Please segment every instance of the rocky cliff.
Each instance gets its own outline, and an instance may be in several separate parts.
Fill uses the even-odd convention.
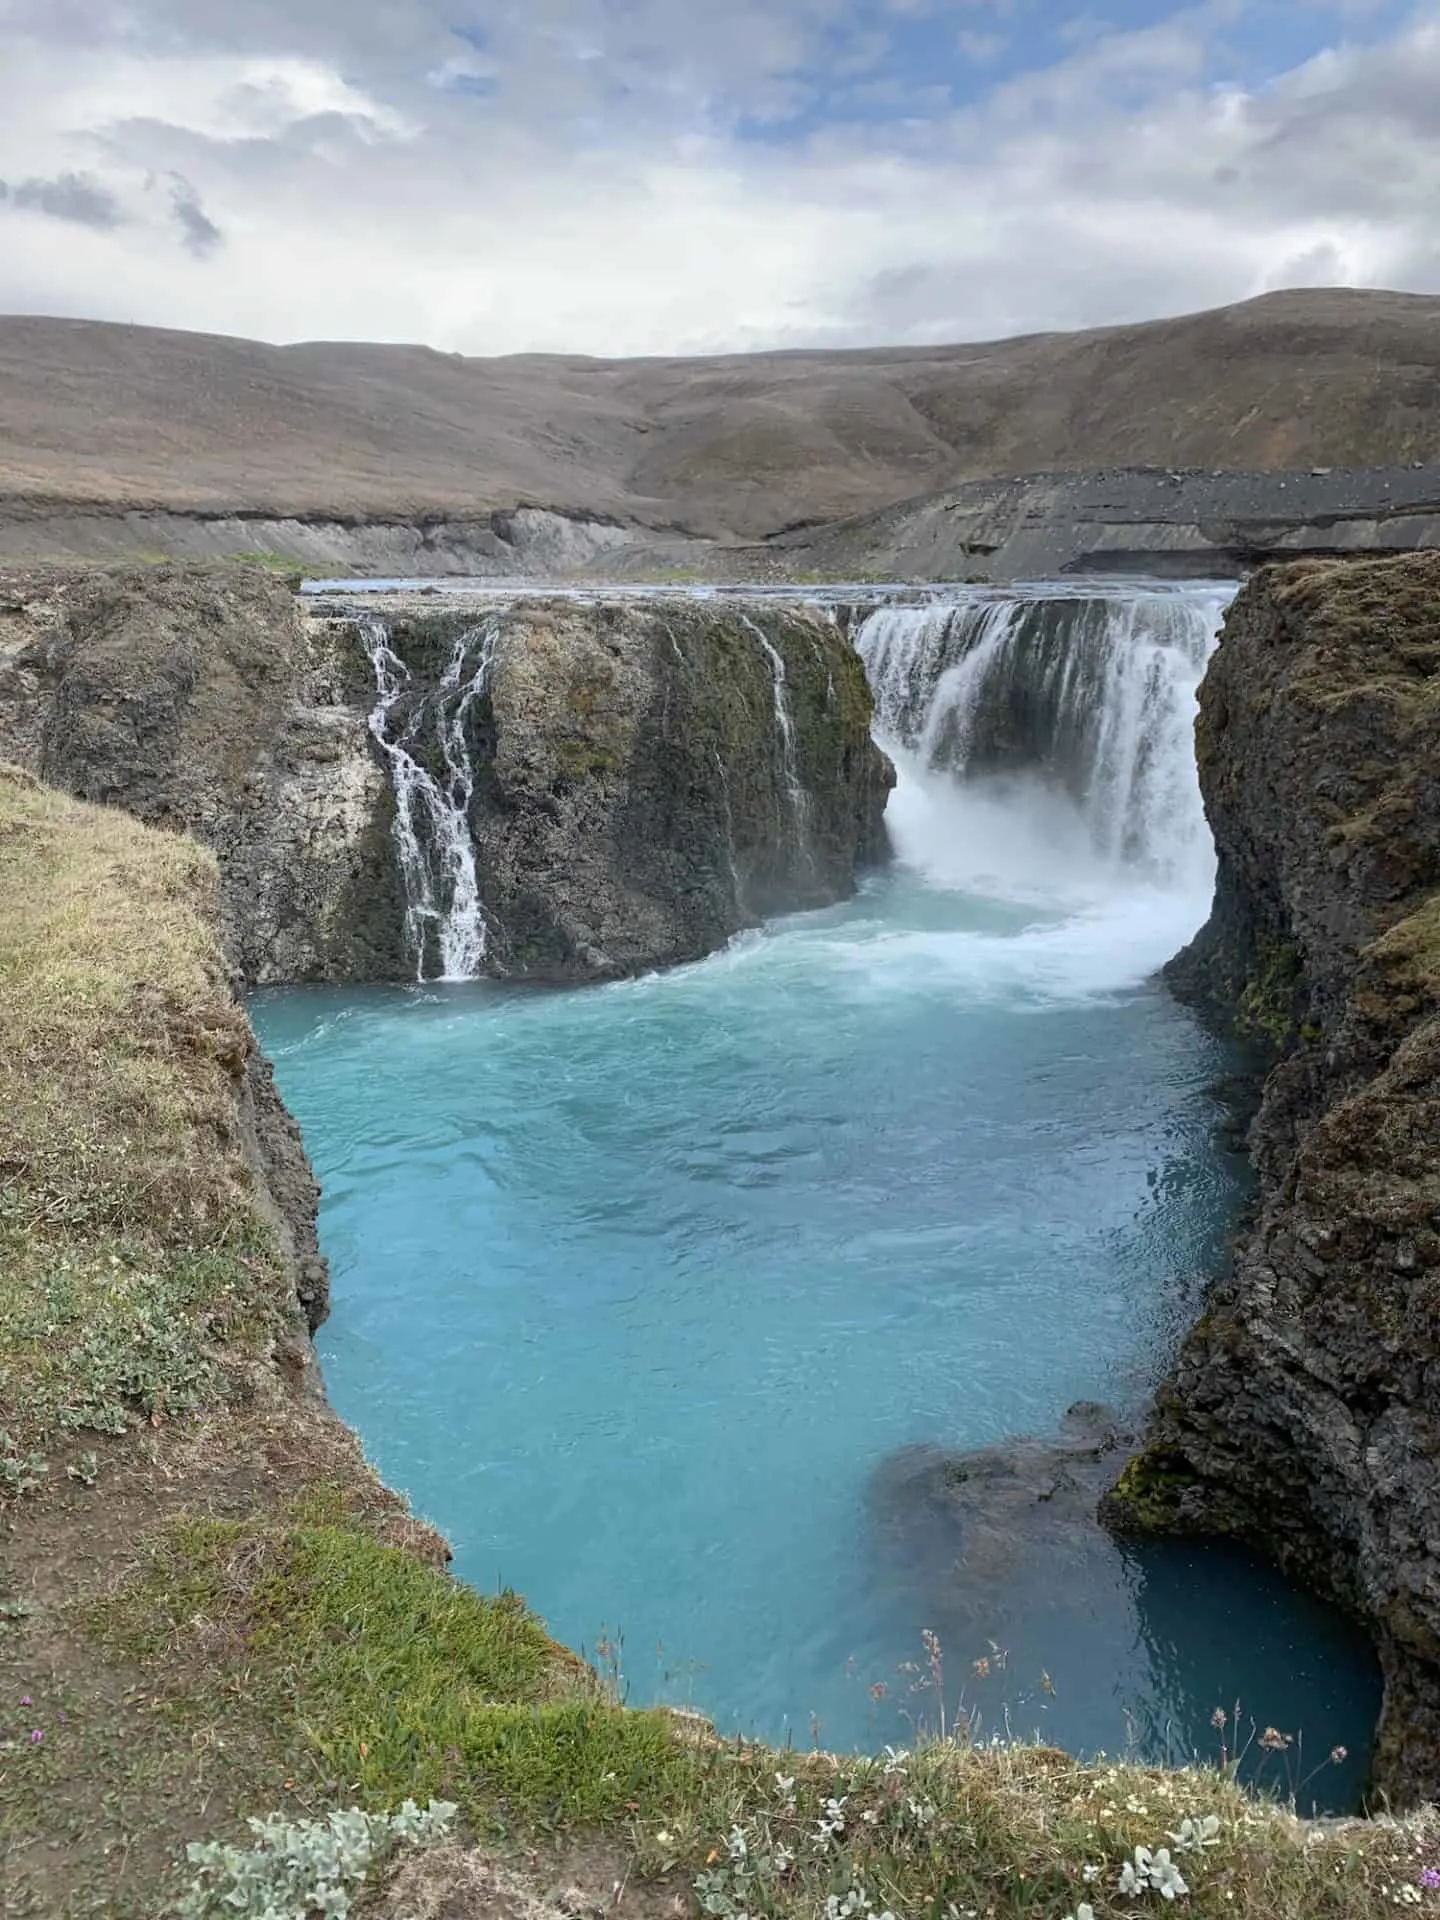
[[[150,824],[190,831],[215,851],[220,861],[225,949],[245,982],[386,977],[401,973],[403,907],[388,834],[392,805],[386,772],[370,745],[363,718],[370,693],[367,663],[327,628],[303,621],[289,585],[248,567],[56,570],[0,577],[0,750],[51,784],[87,800],[120,807]]]
[[[400,617],[386,624],[387,643],[408,681],[383,732],[433,764],[448,727],[463,725],[463,750],[452,757],[476,770],[467,808],[484,934],[484,970],[512,977],[560,982],[613,977],[701,956],[770,912],[825,905],[852,892],[858,863],[881,857],[891,770],[869,737],[871,699],[859,659],[834,623],[812,612],[712,605],[679,599],[648,602],[523,601],[477,619],[475,612]],[[440,862],[432,879],[441,930],[456,893]],[[425,972],[438,971],[436,924],[418,932]],[[483,648],[483,680],[473,678]]]
[[[1060,471],[971,481],[870,514],[779,536],[760,549],[772,571],[911,580],[1035,580],[1077,575],[1141,574],[1171,578],[1239,578],[1262,563],[1293,558],[1406,552],[1440,546],[1440,467],[1415,461],[1406,466],[1255,471],[1183,470],[1162,466]]]
[[[671,600],[601,604],[526,600],[461,611],[307,617],[287,584],[250,567],[222,566],[38,571],[0,575],[0,753],[78,797],[124,808],[149,823],[192,831],[219,855],[226,948],[245,983],[406,978],[441,971],[436,930],[457,908],[457,858],[479,896],[484,971],[551,981],[605,978],[700,956],[769,912],[826,904],[853,890],[857,865],[882,855],[889,766],[869,738],[870,700],[860,662],[837,626],[817,614]],[[447,863],[431,817],[406,818],[407,779],[462,818]],[[380,723],[376,645],[384,645],[395,694]]]
[[[1116,1526],[1239,1534],[1355,1609],[1373,1626],[1386,1675],[1386,1696],[1375,1761],[1377,1785],[1402,1803],[1440,1796],[1440,757],[1440,558],[1419,555],[1396,561],[1290,565],[1260,573],[1235,602],[1202,693],[1198,738],[1202,782],[1220,861],[1213,918],[1171,971],[1178,990],[1207,1003],[1277,1055],[1250,1136],[1260,1187],[1255,1215],[1159,1398],[1145,1450],[1129,1468],[1107,1510]]]

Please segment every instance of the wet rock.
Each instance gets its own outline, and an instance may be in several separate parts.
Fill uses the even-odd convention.
[[[925,1595],[933,1613],[964,1630],[980,1630],[992,1616],[999,1597],[1014,1585],[1021,1567],[1042,1559],[1055,1585],[1103,1539],[1095,1516],[1098,1502],[1120,1473],[1136,1437],[1111,1409],[1096,1402],[1072,1405],[1054,1436],[1020,1436],[991,1447],[959,1452],[927,1446],[906,1447],[883,1461],[870,1484],[869,1505],[882,1556],[909,1588]]]
[[[494,930],[486,967],[510,977],[559,982],[612,978],[703,956],[770,913],[825,906],[852,894],[858,870],[885,853],[883,813],[894,774],[870,736],[871,697],[859,658],[835,625],[811,611],[710,606],[678,599],[659,603],[521,603],[504,614],[472,824],[482,896]]]

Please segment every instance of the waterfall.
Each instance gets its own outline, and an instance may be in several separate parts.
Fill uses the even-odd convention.
[[[945,604],[882,608],[864,618],[856,638],[875,696],[877,734],[926,773],[944,773],[965,784],[1007,776],[1037,783],[1064,797],[1078,814],[1097,864],[1164,887],[1208,884],[1211,849],[1194,765],[1193,728],[1197,688],[1232,590],[1220,588],[982,592]]]
[[[788,795],[792,826],[796,842],[801,852],[809,858],[808,825],[808,797],[799,776],[794,728],[789,699],[784,658],[756,621],[740,609],[739,620],[756,638],[766,658],[771,673],[775,724],[781,747],[782,769]]]
[[[360,620],[360,633],[375,676],[377,700],[369,716],[369,729],[389,763],[396,806],[394,832],[406,898],[406,937],[416,957],[417,978],[422,979],[433,940],[444,981],[478,976],[486,949],[487,928],[480,896],[469,818],[475,777],[466,740],[466,721],[475,700],[485,692],[499,637],[499,622],[492,616],[457,633],[443,674],[432,696],[417,695],[410,669],[391,647],[389,626],[377,618]],[[431,727],[443,772],[437,778],[422,761]],[[399,707],[409,700],[396,738],[390,732]]]

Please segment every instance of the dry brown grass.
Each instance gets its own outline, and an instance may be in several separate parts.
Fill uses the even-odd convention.
[[[80,806],[12,769],[0,768],[0,1266],[0,1422],[12,1455],[31,1456],[67,1430],[119,1431],[138,1418],[162,1418],[222,1393],[227,1373],[264,1358],[294,1315],[281,1262],[262,1213],[238,1126],[238,1088],[252,1041],[231,992],[213,929],[217,881],[212,858],[187,839],[154,834],[119,812]]]

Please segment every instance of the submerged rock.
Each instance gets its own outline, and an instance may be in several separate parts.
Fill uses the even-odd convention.
[[[1231,1270],[1217,1281],[1158,1401],[1144,1448],[1104,1506],[1116,1530],[1226,1533],[1245,1539],[1360,1614],[1376,1636],[1387,1685],[1375,1763],[1377,1784],[1399,1803],[1440,1795],[1440,1003],[1440,557],[1401,560],[1276,568],[1257,576],[1236,601],[1202,692],[1198,740],[1202,782],[1220,859],[1216,904],[1207,928],[1170,969],[1175,986],[1270,1048],[1273,1065],[1249,1137],[1260,1190],[1254,1219]]]
[[[924,1593],[933,1617],[972,1633],[982,1631],[999,1601],[1015,1587],[1020,1568],[1042,1563],[1050,1585],[1062,1586],[1068,1570],[1098,1543],[1097,1502],[1114,1482],[1135,1439],[1109,1407],[1083,1401],[1069,1409],[1056,1435],[1019,1436],[990,1447],[959,1452],[928,1446],[906,1447],[884,1461],[871,1481],[869,1498],[872,1520],[885,1557],[907,1588]]]

